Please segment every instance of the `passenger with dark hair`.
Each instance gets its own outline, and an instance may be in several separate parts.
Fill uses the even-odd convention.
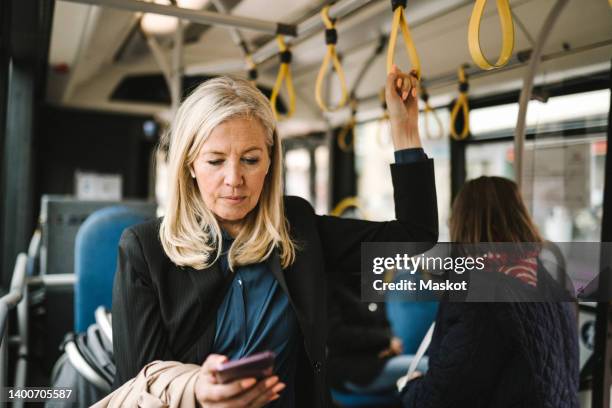
[[[425,375],[415,371],[402,391],[403,406],[407,408],[426,407],[516,408],[523,407],[578,408],[579,361],[575,308],[570,302],[529,302],[459,303],[441,302],[429,351],[429,369]],[[544,243],[541,236],[529,215],[515,182],[499,177],[480,177],[465,184],[455,200],[450,221],[451,240],[469,245],[484,242]],[[517,260],[518,268],[501,268],[497,270],[527,287],[537,286],[541,277],[546,278],[546,273],[532,259]]]

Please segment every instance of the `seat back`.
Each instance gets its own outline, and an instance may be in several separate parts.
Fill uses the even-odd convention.
[[[112,299],[112,289],[116,265],[118,244],[123,230],[135,224],[140,223],[151,217],[150,215],[137,212],[133,209],[123,206],[113,206],[100,209],[91,214],[80,227],[77,234],[75,244],[75,272],[76,276],[74,309],[75,317],[75,326],[74,330],[78,333],[84,332],[94,321],[94,316],[96,308],[101,305],[110,310]]]
[[[438,306],[438,302],[411,301],[393,301],[386,304],[387,317],[394,334],[402,340],[404,354],[414,354],[430,326],[434,322]]]

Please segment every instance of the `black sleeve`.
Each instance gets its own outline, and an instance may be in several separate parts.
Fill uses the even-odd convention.
[[[376,222],[340,218],[331,216],[318,216],[318,227],[328,268],[332,271],[346,271],[355,272],[360,270],[360,251],[362,242],[418,242],[429,243],[427,249],[434,245],[438,238],[438,222],[433,160],[429,159],[408,164],[391,164],[391,173],[394,190],[395,216],[396,221]]]
[[[112,309],[113,347],[114,357],[116,364],[116,375],[113,388],[116,388],[128,380],[136,376],[143,366],[154,360],[172,360],[167,344],[167,336],[162,320],[157,296],[151,281],[139,239],[133,231],[127,229],[122,235],[119,245],[117,268],[114,283]]]
[[[409,382],[402,391],[403,408],[435,407],[439,408],[457,406],[458,402],[476,400],[494,387],[504,363],[504,357],[508,355],[507,342],[496,322],[492,305],[483,303],[456,303],[443,305],[444,329],[441,331],[436,327],[432,344],[435,348],[435,355],[430,355],[428,371],[425,375]]]

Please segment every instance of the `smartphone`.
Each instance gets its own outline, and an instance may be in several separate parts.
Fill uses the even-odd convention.
[[[273,375],[275,355],[275,353],[269,351],[265,351],[250,356],[224,363],[217,369],[216,374],[217,381],[221,383],[228,383],[243,378],[254,378],[259,380]]]

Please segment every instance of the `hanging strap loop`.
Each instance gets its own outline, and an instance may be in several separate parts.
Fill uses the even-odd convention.
[[[469,86],[467,81],[467,77],[464,66],[460,66],[458,71],[459,85],[459,95],[451,111],[451,118],[450,135],[456,140],[463,140],[467,138],[469,134],[469,110],[468,93]],[[456,123],[460,109],[463,114],[463,126],[461,132],[458,133],[456,129]]]
[[[407,0],[391,0],[392,7],[392,11],[394,11],[399,7],[401,7],[405,9],[407,5]]]
[[[393,63],[397,39],[398,29],[401,29],[407,53],[416,73],[417,79],[420,79],[421,70],[420,67],[420,62],[416,48],[412,39],[405,15],[406,0],[391,0],[393,15],[392,25],[389,40],[387,54],[387,74],[390,73]]]
[[[285,117],[291,117],[295,110],[295,92],[292,80],[290,65],[292,59],[292,55],[282,35],[277,35],[277,42],[279,47],[280,67],[272,92],[270,99],[271,106],[276,119],[279,120],[280,118],[276,108],[276,102],[284,80],[285,83],[289,98],[289,106],[288,111]]]
[[[249,81],[255,86],[255,83],[258,77],[258,73],[256,65],[251,55],[247,54],[245,58],[246,65],[247,69],[247,73]]]
[[[383,113],[382,118],[385,120],[389,119],[389,115],[388,113],[386,100],[385,93],[385,88],[382,88],[379,92],[379,99],[380,103]]]
[[[279,54],[279,59],[281,64],[290,64],[292,61],[292,55],[291,51],[287,50],[283,51]]]
[[[345,152],[348,152],[353,149],[354,141],[354,129],[356,125],[356,117],[358,105],[357,99],[351,99],[350,104],[351,111],[351,115],[349,120],[342,129],[338,132],[337,139],[337,143],[340,149]]]
[[[316,79],[315,97],[318,105],[324,111],[335,111],[345,106],[348,99],[348,92],[344,72],[338,57],[336,50],[336,45],[338,38],[337,31],[335,28],[335,19],[329,18],[329,6],[325,6],[321,11],[321,16],[326,27],[325,36],[325,40],[327,47],[326,53]],[[324,81],[330,62],[331,62],[339,80],[341,89],[341,96],[340,100],[336,106],[332,107],[327,106],[322,95],[323,85]]]
[[[385,95],[385,88],[382,88],[379,93],[379,99],[381,108],[383,112],[381,116],[378,120],[378,124],[376,132],[376,140],[378,144],[381,148],[385,148],[386,144],[383,140],[383,131],[385,122],[389,120],[389,117]]]
[[[443,125],[441,120],[437,112],[433,108],[429,102],[429,95],[425,87],[421,85],[421,98],[424,104],[424,125],[425,135],[428,139],[433,140],[437,140],[443,138]],[[433,115],[438,131],[433,135],[431,131],[430,124],[430,119]]]
[[[510,8],[509,0],[496,0],[497,8],[501,24],[502,38],[502,48],[498,60],[493,64],[485,57],[481,49],[479,35],[480,25],[487,0],[476,0],[469,22],[468,31],[468,43],[471,56],[476,65],[485,70],[490,70],[501,67],[507,64],[512,54],[514,46],[514,27],[511,9]]]
[[[370,218],[366,211],[363,208],[358,198],[359,197],[347,197],[341,200],[334,208],[329,215],[340,217],[350,208],[354,208],[360,212],[362,219],[368,219]]]
[[[327,45],[336,45],[337,43],[338,36],[337,35],[337,30],[334,28],[330,29],[326,29],[325,32],[325,41]]]

